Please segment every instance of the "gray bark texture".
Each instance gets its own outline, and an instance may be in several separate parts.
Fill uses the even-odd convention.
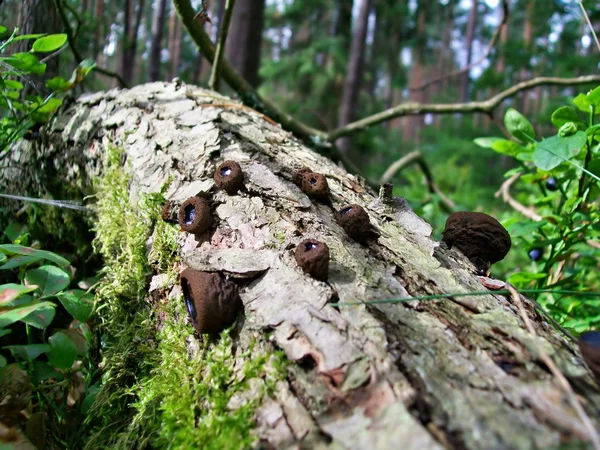
[[[486,290],[480,277],[473,275],[473,267],[459,251],[444,249],[430,237],[432,228],[412,212],[404,198],[381,200],[358,178],[319,155],[260,113],[211,91],[176,83],[153,83],[126,90],[114,90],[82,96],[63,113],[46,132],[45,144],[20,156],[46,160],[59,180],[89,192],[89,178],[102,169],[98,161],[108,143],[123,146],[133,178],[129,191],[133,202],[142,193],[157,192],[171,176],[173,180],[166,196],[177,203],[197,194],[211,199],[214,223],[208,236],[199,240],[182,232],[182,265],[250,280],[240,292],[245,307],[234,334],[237,367],[242,367],[250,341],[255,340],[254,351],[283,349],[291,362],[272,396],[256,388],[260,406],[254,414],[261,448],[410,449],[517,449],[588,448],[588,434],[541,359],[538,349],[510,297],[494,294],[393,304],[343,305],[379,299]],[[595,425],[600,419],[600,392],[575,347],[556,331],[523,299],[545,350],[568,379]],[[292,253],[297,244],[307,237],[327,242],[331,257],[328,282],[315,281],[298,268]],[[353,202],[364,206],[377,235],[364,246],[350,239],[334,220],[334,211]],[[331,191],[331,206],[312,201],[290,180],[296,170],[305,166],[326,175]],[[238,161],[245,174],[245,189],[232,197],[215,188],[212,176],[215,166],[225,159]],[[231,401],[231,409],[245,400]]]

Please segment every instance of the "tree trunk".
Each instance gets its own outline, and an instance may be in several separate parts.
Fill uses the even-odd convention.
[[[167,0],[157,0],[152,25],[152,37],[150,53],[148,76],[150,81],[158,81],[160,77],[162,43],[166,18],[166,10]]]
[[[471,63],[473,47],[473,43],[475,36],[475,32],[477,21],[477,13],[479,2],[479,0],[473,0],[472,7],[470,11],[466,34],[466,40],[465,44],[466,52],[465,67]],[[461,102],[465,102],[468,101],[469,95],[470,71],[466,71],[462,76],[461,85]]]
[[[252,86],[256,87],[259,83],[259,78],[258,73],[260,65],[262,37],[264,22],[264,18],[265,0],[237,0],[233,11],[231,25],[229,30],[226,48],[227,57],[229,61]]]
[[[362,0],[356,26],[353,33],[347,70],[345,79],[338,123],[339,128],[353,121],[358,101],[358,97],[361,85],[363,75],[366,41],[369,13],[371,9],[372,0]],[[345,153],[349,153],[351,149],[351,139],[348,137],[343,137],[336,142],[341,152]]]
[[[56,168],[52,181],[91,193],[91,178],[103,174],[101,162],[109,148],[121,147],[131,179],[124,189],[132,205],[144,194],[156,193],[171,179],[164,196],[177,204],[196,194],[210,199],[213,227],[202,237],[181,233],[179,243],[183,265],[196,270],[225,273],[239,284],[244,308],[232,333],[231,355],[220,360],[234,371],[225,381],[226,389],[244,385],[226,404],[232,421],[237,410],[252,405],[253,435],[263,448],[440,449],[526,449],[573,448],[588,435],[541,360],[538,348],[509,296],[494,294],[397,303],[361,304],[372,300],[487,290],[465,257],[455,250],[446,250],[431,239],[431,227],[412,212],[404,198],[380,199],[357,179],[248,107],[234,105],[230,99],[210,107],[217,94],[190,85],[155,83],[81,97],[49,127],[45,145],[14,149],[2,163],[23,169],[2,168],[0,178],[15,177],[8,186],[20,193],[31,187],[25,173],[40,181],[39,167]],[[145,305],[150,309],[131,311],[154,324],[151,333],[126,342],[131,351],[125,358],[133,375],[119,380],[127,391],[118,400],[131,402],[125,415],[144,405],[138,398],[146,394],[142,373],[148,362],[135,360],[142,347],[161,346],[164,327],[179,323],[188,333],[175,340],[188,347],[178,364],[184,367],[215,347],[214,340],[199,344],[183,314],[164,321],[164,302],[183,302],[178,282],[155,272]],[[600,417],[600,393],[574,346],[556,331],[523,299],[544,348],[569,380],[596,426]],[[330,268],[327,283],[314,280],[297,268],[292,249],[308,237],[324,241],[330,248]],[[374,235],[362,245],[350,239],[335,221],[333,213],[348,204],[360,204],[367,210]],[[295,171],[304,165],[327,176],[332,205],[313,202],[290,181]],[[212,176],[215,166],[224,159],[238,160],[244,172],[244,188],[233,196],[215,188]],[[172,417],[168,425],[172,436],[196,432],[212,399],[191,397],[191,421]],[[177,381],[202,386],[209,373],[191,372]],[[289,363],[274,367],[267,362],[275,350],[282,350]],[[104,350],[105,371],[124,359],[110,352],[110,346]],[[166,412],[157,404],[144,417],[161,421]],[[267,360],[262,370],[248,371],[247,365],[261,356]],[[127,448],[139,448],[141,434],[134,434]],[[108,427],[103,439],[115,438],[118,427]],[[117,241],[126,243],[128,229],[120,229]],[[221,439],[221,425],[216,424],[211,438]],[[274,369],[282,376],[267,385]],[[161,371],[176,371],[176,366],[161,367]],[[97,191],[98,199],[113,194]],[[111,218],[97,217],[95,223]]]
[[[137,11],[135,8],[135,0],[126,0],[124,11],[124,29],[121,58],[121,73],[124,80],[128,85],[132,84],[136,58],[138,35],[140,25],[143,14],[145,0],[139,0]],[[135,21],[133,21],[134,17],[135,12]]]

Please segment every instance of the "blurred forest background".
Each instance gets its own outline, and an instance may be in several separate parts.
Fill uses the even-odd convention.
[[[236,0],[224,56],[257,90],[296,118],[317,129],[329,131],[392,106],[408,102],[433,103],[456,103],[488,99],[519,82],[540,76],[571,77],[598,73],[598,46],[577,0]],[[550,119],[554,110],[595,85],[566,86],[548,85],[522,91],[507,100],[491,115],[477,113],[437,115],[423,114],[396,118],[337,141],[340,150],[360,168],[360,175],[377,183],[393,163],[417,150],[422,159],[392,176],[396,195],[407,198],[415,211],[434,226],[434,237],[439,238],[449,210],[479,210],[493,215],[503,222],[522,217],[495,194],[504,181],[504,174],[517,165],[514,159],[476,145],[472,140],[485,136],[507,136],[501,120],[507,108],[515,108],[532,122],[539,138],[557,133]],[[21,25],[21,33],[70,33],[74,52],[67,47],[49,60],[45,78],[70,72],[85,58],[96,61],[98,68],[75,92],[102,90],[179,77],[183,82],[207,86],[211,68],[184,29],[172,2],[165,0],[0,0],[0,21],[9,29]],[[494,275],[502,278],[519,271],[534,271],[528,253],[534,244],[523,237],[515,239],[509,258],[494,267]],[[205,7],[209,21],[203,27],[216,43],[225,8],[225,0],[192,1],[198,11]],[[512,196],[526,206],[532,205],[541,194],[530,186],[513,187]],[[600,30],[600,4],[595,1],[584,2],[593,28]],[[438,190],[427,184],[424,172],[431,173]],[[236,95],[221,82],[224,94]]]

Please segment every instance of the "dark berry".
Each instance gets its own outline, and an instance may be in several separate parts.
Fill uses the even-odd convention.
[[[556,191],[558,188],[557,180],[553,177],[551,177],[547,179],[545,184],[547,189],[551,191]]]
[[[543,252],[542,249],[538,248],[533,248],[535,249],[531,249],[528,253],[528,255],[532,261],[538,261],[543,256]]]

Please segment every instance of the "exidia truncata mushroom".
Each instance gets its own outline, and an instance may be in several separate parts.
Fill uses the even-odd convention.
[[[207,201],[205,199],[198,197],[190,197],[179,208],[178,220],[182,231],[197,234],[204,232],[210,227],[212,220],[210,208]]]
[[[335,216],[338,223],[346,232],[351,239],[364,244],[372,233],[368,214],[360,205],[352,204],[344,207],[337,212]]]
[[[325,243],[312,239],[308,239],[299,243],[295,251],[295,258],[297,263],[303,270],[305,272],[314,278],[321,281],[326,281],[328,277],[329,261],[329,248]]]
[[[580,335],[578,342],[578,344],[584,360],[587,365],[594,374],[594,375],[600,379],[600,332],[596,331],[589,331]]]
[[[220,273],[196,271],[188,268],[183,271],[180,276],[184,299],[189,316],[195,329],[202,334],[219,333],[233,323],[242,305],[237,286],[232,282],[225,279]]]
[[[509,234],[503,226],[494,218],[486,214],[478,212],[468,212],[462,211],[451,214],[447,219],[443,233],[443,240],[449,248],[456,247],[475,265],[478,273],[483,274],[487,273],[490,265],[503,259],[511,248],[511,239]]]
[[[239,164],[234,161],[225,161],[216,168],[213,177],[216,185],[230,195],[235,194],[243,185],[244,178],[242,170]]]

